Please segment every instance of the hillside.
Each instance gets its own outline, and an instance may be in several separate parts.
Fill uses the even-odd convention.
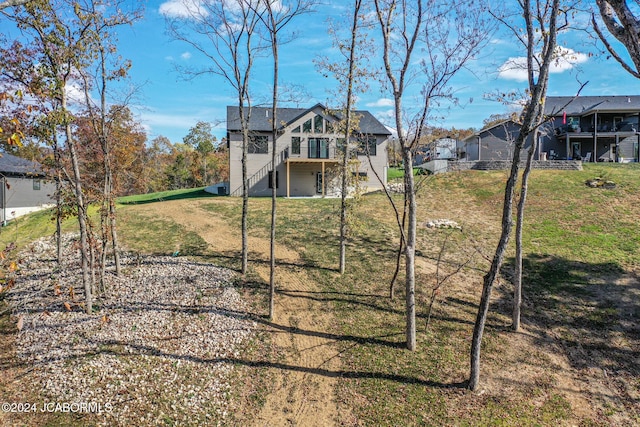
[[[505,172],[470,172],[427,177],[419,192],[418,351],[404,351],[402,272],[392,301],[389,297],[389,283],[394,271],[398,234],[388,201],[378,193],[354,200],[346,275],[337,275],[339,200],[302,199],[278,200],[278,290],[275,321],[266,321],[267,246],[270,200],[250,200],[251,274],[234,282],[248,306],[242,315],[257,323],[259,332],[230,363],[233,368],[230,416],[220,420],[229,425],[534,425],[637,425],[640,421],[640,282],[640,235],[636,229],[640,211],[640,167],[629,165],[587,165],[581,172],[533,171],[526,215],[523,333],[509,332],[512,257],[508,260],[493,298],[485,336],[480,391],[474,394],[465,389],[471,333],[484,272],[497,242]],[[143,203],[119,205],[122,240],[132,252],[144,255],[183,255],[232,269],[238,269],[240,199],[203,197],[155,201],[147,196]],[[3,401],[14,402],[38,398],[37,391],[18,386],[26,367],[14,355],[4,363],[0,393]],[[427,325],[428,304],[434,283],[464,262],[467,266],[440,287]],[[449,219],[461,225],[462,230],[432,229],[424,224],[435,219]],[[584,182],[599,176],[615,182],[615,189],[589,188]],[[12,337],[15,330],[15,318],[5,318],[2,331]],[[25,416],[17,419],[28,425],[44,425],[45,418]],[[22,227],[45,235],[52,230],[26,223]],[[168,424],[179,421],[170,411],[164,415]],[[12,240],[12,233],[4,232],[1,238]]]

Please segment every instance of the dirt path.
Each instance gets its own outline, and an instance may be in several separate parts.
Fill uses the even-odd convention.
[[[330,426],[336,424],[337,408],[334,393],[337,378],[329,374],[339,369],[338,349],[333,339],[326,337],[326,332],[331,330],[332,316],[325,308],[326,303],[309,297],[319,290],[318,284],[311,280],[301,266],[302,262],[299,253],[277,245],[276,255],[279,265],[276,271],[276,281],[279,293],[276,298],[275,317],[269,329],[273,334],[272,342],[281,350],[284,360],[278,360],[273,368],[275,381],[274,392],[269,395],[261,412],[254,421],[255,426]],[[185,226],[189,230],[197,233],[217,252],[239,251],[240,233],[239,227],[231,227],[221,219],[200,208],[200,203],[189,200],[158,203],[152,207],[157,213]],[[252,237],[250,241],[251,265],[266,283],[269,279],[269,240]]]

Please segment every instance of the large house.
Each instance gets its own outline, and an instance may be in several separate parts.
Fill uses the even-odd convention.
[[[555,97],[551,96],[546,98],[544,113],[552,119],[540,128],[536,142],[535,158],[541,160],[545,159],[558,160],[574,159],[595,162],[638,162],[640,158],[639,147],[640,135],[638,126],[640,113],[640,96],[597,96]],[[461,141],[458,150],[465,153],[466,160],[510,160],[512,155],[513,142],[519,131],[518,125],[510,120],[485,129]],[[525,143],[525,150],[531,145],[531,139]]]
[[[553,115],[554,119],[542,141],[541,152],[548,152],[551,157],[611,162],[624,161],[639,161],[638,146],[639,139],[638,126],[638,118],[640,114],[640,96],[581,96],[577,97],[547,97],[544,113]]]
[[[250,141],[248,146],[247,169],[249,196],[266,196],[271,194],[271,175],[275,169],[277,196],[323,196],[340,194],[339,173],[344,139],[335,129],[342,118],[338,114],[330,111],[320,103],[308,109],[292,108],[277,108],[278,135],[276,145],[276,164],[272,165],[272,108],[252,107],[249,122]],[[364,192],[379,189],[386,183],[387,167],[387,140],[392,133],[367,111],[355,111],[358,127],[352,138],[358,149],[353,153],[356,163],[352,172]],[[227,111],[227,137],[230,163],[229,182],[230,195],[242,196],[242,132],[238,107],[228,106]],[[382,180],[382,185],[375,176],[374,170]]]
[[[49,207],[55,203],[52,197],[55,192],[55,185],[47,180],[40,164],[4,152],[0,158],[0,223],[5,225],[7,221],[35,211]]]

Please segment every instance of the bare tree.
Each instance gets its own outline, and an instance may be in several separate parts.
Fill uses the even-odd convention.
[[[342,157],[340,173],[341,189],[340,230],[339,274],[344,274],[346,266],[346,248],[348,229],[348,202],[350,177],[349,168],[352,157],[351,141],[353,132],[357,127],[358,118],[354,116],[353,109],[357,93],[364,92],[368,87],[364,79],[374,77],[365,63],[372,52],[361,33],[366,18],[361,12],[363,5],[363,0],[354,0],[352,14],[349,22],[332,23],[328,32],[333,36],[333,46],[339,50],[341,55],[338,60],[333,62],[327,57],[320,58],[315,62],[322,73],[329,73],[334,76],[338,83],[338,88],[334,97],[340,105],[336,107],[341,115],[341,121],[334,126],[344,135],[344,142],[339,146]],[[347,40],[343,40],[340,28],[347,25],[350,31]]]
[[[195,77],[207,74],[215,74],[223,77],[235,91],[238,101],[238,109],[242,139],[242,226],[241,272],[246,275],[248,267],[248,198],[247,156],[250,140],[249,125],[251,114],[250,79],[255,58],[261,50],[257,30],[260,19],[257,4],[262,0],[228,0],[197,3],[186,2],[185,15],[166,17],[168,31],[175,39],[188,44],[210,61],[211,66],[199,69],[182,69],[184,76]]]
[[[413,173],[413,155],[415,147],[428,123],[438,102],[456,102],[457,98],[450,85],[451,79],[477,54],[492,32],[490,24],[485,18],[483,3],[465,0],[453,3],[442,0],[420,0],[413,2],[398,0],[374,0],[377,18],[382,35],[384,68],[395,106],[395,123],[402,154],[404,170],[404,207],[402,211],[406,218],[406,228],[403,220],[397,218],[404,246],[406,302],[406,336],[408,349],[416,350],[415,299],[415,258],[417,215],[416,191]],[[420,105],[413,112],[404,105],[405,92],[412,83],[420,85]]]
[[[528,92],[530,96],[526,103],[522,114],[521,129],[515,140],[511,169],[505,188],[501,235],[489,270],[484,277],[482,293],[473,333],[471,351],[469,389],[476,390],[479,384],[481,343],[493,285],[499,273],[512,230],[512,216],[516,182],[518,177],[521,151],[525,141],[532,135],[542,122],[550,67],[557,58],[557,45],[558,19],[561,19],[563,13],[560,7],[561,0],[522,0],[519,4],[521,14],[524,19],[526,30],[524,34],[519,32],[504,19],[494,15],[499,20],[508,26],[526,48],[527,60]]]
[[[85,101],[89,118],[96,138],[99,142],[102,153],[104,179],[101,199],[102,205],[100,211],[101,233],[100,285],[103,291],[108,244],[110,239],[117,277],[120,275],[121,267],[118,240],[115,201],[113,194],[114,186],[114,180],[112,166],[111,139],[108,132],[107,107],[108,86],[112,81],[121,79],[126,76],[130,63],[115,56],[117,51],[114,30],[117,26],[130,25],[142,17],[141,10],[136,10],[127,14],[123,13],[118,4],[107,6],[91,0],[86,5],[81,16],[83,21],[89,23],[91,29],[90,34],[90,47],[95,53],[96,62],[94,71],[88,67],[80,71],[84,84]],[[91,95],[91,89],[96,89],[99,94],[99,106],[93,99]]]
[[[596,18],[595,14],[592,14],[592,24],[599,38],[613,58],[628,72],[636,78],[640,78],[640,17],[636,16],[626,0],[596,0],[602,20],[610,33],[625,47],[630,57],[632,63],[627,62],[616,49],[601,29]],[[640,6],[640,0],[632,0],[639,6]]]
[[[279,47],[283,41],[280,36],[285,27],[297,16],[309,12],[314,4],[313,0],[294,0],[288,1],[260,0],[256,5],[256,11],[264,26],[271,50],[273,62],[273,78],[271,114],[272,134],[272,155],[271,160],[272,170],[270,184],[272,191],[272,196],[270,238],[270,272],[269,287],[270,291],[269,308],[269,318],[273,319],[274,315],[275,293],[275,270],[276,266],[275,253],[277,183],[276,161],[277,157],[277,142],[280,126],[277,115],[279,80]]]
[[[417,207],[414,190],[413,171],[413,164],[411,142],[407,137],[405,130],[403,118],[403,98],[407,83],[408,75],[413,53],[423,28],[424,13],[422,0],[416,1],[416,10],[408,10],[405,2],[401,2],[394,0],[374,0],[376,12],[383,39],[383,58],[386,75],[393,93],[395,108],[395,122],[405,170],[404,179],[405,212],[408,208],[409,223],[408,230],[401,229],[401,237],[404,242],[404,247],[406,278],[406,345],[409,350],[416,350],[415,295],[415,252],[416,230],[416,211]],[[392,45],[393,41],[399,38],[392,38],[392,34],[399,35],[400,44]],[[392,61],[392,55],[396,57],[396,61]],[[398,69],[393,65],[398,64]]]
[[[351,28],[351,37],[349,50],[348,69],[346,81],[346,101],[344,107],[344,135],[341,184],[341,202],[340,225],[340,241],[339,268],[340,274],[344,274],[346,266],[347,217],[348,166],[350,153],[349,144],[351,137],[352,115],[353,96],[354,90],[356,46],[358,38],[358,26],[360,9],[362,5],[362,0],[354,0],[353,16]]]

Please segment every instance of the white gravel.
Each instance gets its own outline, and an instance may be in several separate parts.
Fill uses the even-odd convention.
[[[18,357],[33,369],[24,379],[40,390],[43,402],[99,404],[103,411],[97,418],[99,425],[194,425],[213,424],[225,418],[230,396],[229,377],[235,362],[243,362],[238,346],[253,334],[256,324],[246,316],[247,307],[231,284],[235,274],[229,270],[177,257],[124,257],[122,278],[116,278],[110,267],[107,274],[107,294],[95,302],[95,312],[90,315],[84,314],[80,305],[83,299],[78,256],[67,236],[67,261],[62,269],[56,272],[54,239],[42,239],[34,242],[23,255],[17,282],[9,297],[18,307],[15,313],[23,321],[16,343]],[[71,312],[65,306],[65,302],[71,306]]]

